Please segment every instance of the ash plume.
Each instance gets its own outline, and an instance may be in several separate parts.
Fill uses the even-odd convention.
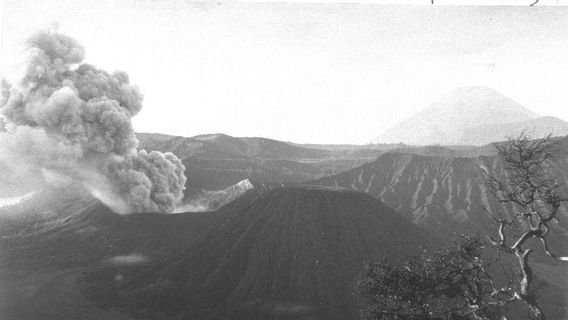
[[[136,139],[131,120],[142,108],[142,96],[137,87],[130,83],[128,75],[123,72],[110,73],[83,62],[86,50],[74,38],[52,31],[44,31],[33,35],[27,42],[31,53],[27,69],[21,81],[6,90],[3,82],[3,105],[0,110],[5,122],[5,132],[0,132],[0,190],[7,189],[27,191],[33,187],[73,182],[79,182],[110,207],[120,213],[159,212],[170,213],[182,199],[186,179],[181,161],[172,153],[138,151]]]
[[[0,107],[2,107],[7,101],[9,97],[10,93],[11,85],[7,80],[3,79],[1,80],[2,90],[2,99],[0,102]]]

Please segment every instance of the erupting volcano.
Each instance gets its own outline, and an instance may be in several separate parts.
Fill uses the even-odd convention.
[[[123,72],[110,73],[83,62],[85,58],[85,48],[72,38],[54,31],[44,31],[33,35],[27,42],[31,54],[23,78],[6,93],[6,103],[1,110],[5,122],[0,138],[0,166],[2,189],[19,190],[24,193],[34,189],[77,182],[82,184],[98,198],[118,213],[161,212],[168,213],[173,211],[182,198],[186,179],[181,161],[173,153],[137,151],[138,141],[135,136],[131,120],[142,108],[142,96],[137,87],[130,83],[128,75]]]

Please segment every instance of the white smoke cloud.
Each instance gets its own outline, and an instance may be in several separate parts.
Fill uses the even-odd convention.
[[[254,188],[253,184],[247,179],[245,179],[237,183],[222,190],[212,191],[206,190],[202,190],[198,196],[194,199],[181,206],[177,207],[175,213],[189,212],[196,212],[213,211],[233,201],[243,195],[246,191]]]
[[[7,80],[3,79],[1,80],[2,90],[2,97],[0,103],[0,107],[2,107],[7,101],[10,95],[11,85]]]
[[[26,72],[21,82],[6,90],[3,81],[3,100],[7,100],[0,110],[5,122],[4,131],[0,130],[0,184],[26,190],[29,185],[51,185],[55,176],[57,181],[68,180],[81,183],[97,197],[119,213],[156,212],[171,213],[182,199],[185,182],[184,167],[179,159],[171,153],[149,152],[136,150],[138,143],[130,120],[142,109],[142,96],[136,86],[130,84],[127,74],[120,72],[109,73],[84,63],[85,50],[77,41],[65,35],[52,31],[38,32],[28,40],[31,54]]]
[[[118,266],[125,265],[132,265],[143,264],[149,262],[150,259],[146,256],[141,254],[135,253],[134,253],[127,255],[115,256],[111,258],[105,260],[104,262],[114,265]]]

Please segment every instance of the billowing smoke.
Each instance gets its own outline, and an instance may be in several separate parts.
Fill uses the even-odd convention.
[[[7,81],[4,79],[3,78],[1,82],[2,88],[2,98],[0,102],[0,107],[1,107],[6,103],[8,99],[10,94],[11,84]]]
[[[0,132],[0,180],[5,188],[29,190],[30,186],[61,184],[71,182],[79,182],[118,213],[156,212],[172,212],[182,198],[186,179],[181,161],[171,153],[136,151],[137,143],[131,120],[142,108],[142,96],[137,87],[131,84],[128,75],[123,72],[108,73],[84,62],[85,50],[77,41],[65,35],[50,31],[45,31],[32,36],[28,41],[31,56],[23,79],[5,93],[3,81],[3,98],[8,97],[1,110],[5,125],[5,132]]]

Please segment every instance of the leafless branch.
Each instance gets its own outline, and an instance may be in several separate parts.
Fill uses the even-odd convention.
[[[538,237],[541,241],[541,242],[543,245],[544,250],[547,255],[559,261],[568,261],[568,256],[559,256],[551,252],[549,249],[546,238],[544,236],[540,236]]]
[[[568,261],[568,257],[557,256],[550,251],[546,238],[550,231],[549,223],[553,220],[557,221],[557,215],[560,207],[567,199],[558,195],[559,185],[548,169],[550,162],[558,155],[556,150],[558,141],[549,135],[541,139],[532,140],[524,131],[519,136],[508,139],[507,143],[496,145],[496,149],[504,164],[505,174],[503,178],[488,173],[486,183],[496,201],[502,204],[512,204],[520,212],[510,219],[497,218],[484,207],[485,213],[499,225],[498,234],[498,239],[487,236],[491,245],[517,257],[517,265],[520,272],[518,280],[520,289],[511,291],[513,299],[523,301],[529,308],[535,319],[544,319],[544,315],[530,291],[534,278],[533,272],[529,260],[532,249],[522,248],[530,238],[539,238],[547,255],[559,261]],[[518,230],[522,234],[513,236],[513,223],[518,220],[523,221],[526,225],[520,225]],[[511,246],[507,242],[508,237],[514,237],[514,242]]]

